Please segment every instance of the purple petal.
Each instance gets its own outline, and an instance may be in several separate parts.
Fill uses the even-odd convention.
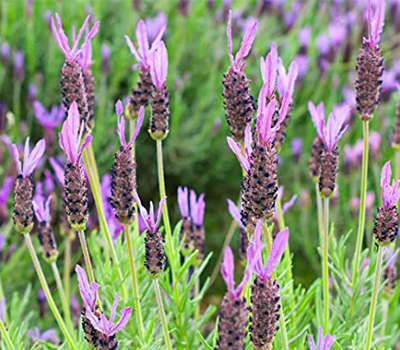
[[[244,58],[248,55],[251,49],[257,30],[258,23],[255,19],[253,23],[253,24],[248,27],[245,33],[242,41],[241,46],[235,57],[235,63],[236,67],[238,67],[242,60]]]
[[[162,214],[162,210],[167,198],[165,197],[160,200],[157,214],[157,218],[155,224],[155,230],[158,229],[161,220]]]
[[[227,32],[226,30],[227,35],[228,49],[228,53],[231,64],[231,66],[234,66],[234,63],[232,51],[232,30],[231,26],[232,18],[232,12],[230,9],[229,13],[227,27]]]
[[[145,110],[143,106],[140,106],[140,108],[136,124],[135,130],[128,144],[129,146],[133,144],[133,143],[136,139],[139,133],[144,119],[145,111]]]
[[[158,89],[162,89],[166,82],[167,73],[168,69],[168,57],[167,50],[163,41],[160,41],[155,51],[152,53],[151,58],[150,71],[152,79],[154,84]]]
[[[28,154],[24,153],[24,161],[22,174],[25,178],[26,177],[32,174],[35,169],[40,161],[45,151],[45,140],[43,139],[39,140],[36,144],[32,151],[33,152],[29,152],[29,138],[27,138],[27,141],[25,145],[25,152],[28,151]]]
[[[221,266],[221,273],[224,280],[227,286],[228,292],[232,293],[234,290],[235,285],[234,278],[234,259],[233,254],[231,249],[228,245],[225,249],[223,262]]]
[[[138,44],[138,49],[139,53],[142,58],[142,63],[148,67],[149,51],[149,45],[148,41],[147,34],[146,26],[143,20],[140,20],[137,27],[135,32]]]
[[[188,194],[188,188],[186,187],[178,187],[178,203],[182,219],[183,218],[185,218],[189,216]]]
[[[4,296],[1,300],[0,298],[0,319],[3,323],[4,322],[5,312],[5,300]]]
[[[265,62],[261,56],[260,63],[262,76],[264,84],[267,85],[267,97],[271,97],[274,94],[276,81],[278,62],[278,57],[277,48],[275,44],[273,44],[270,51],[265,60]]]
[[[135,57],[137,61],[137,62],[141,63],[142,61],[142,59],[136,49],[134,45],[130,39],[126,34],[125,37],[124,35],[127,44],[131,52]]]
[[[270,254],[269,255],[266,264],[264,272],[264,276],[270,275],[273,270],[275,269],[278,264],[282,254],[286,247],[288,240],[289,232],[287,228],[286,228],[277,235],[273,243]]]
[[[228,202],[228,206],[229,212],[232,217],[237,223],[241,229],[244,229],[241,219],[241,217],[240,210],[232,200],[228,199],[227,202]]]
[[[21,162],[19,158],[20,157],[19,153],[18,148],[16,145],[12,144],[11,147],[11,155],[17,167],[18,174],[22,174],[22,171]]]
[[[315,342],[312,336],[313,335],[308,334],[307,336],[309,344],[309,346],[310,350],[315,350]]]
[[[122,330],[126,325],[131,317],[132,307],[128,307],[121,310],[121,317],[119,321],[112,327],[110,331],[110,335],[112,335]]]
[[[235,142],[232,138],[228,137],[227,138],[228,144],[233,153],[235,154],[241,166],[246,173],[249,171],[250,167],[250,165],[248,159],[242,155],[240,144]]]
[[[382,169],[381,176],[381,187],[382,189],[390,185],[391,173],[391,168],[390,161],[387,161],[384,165]]]

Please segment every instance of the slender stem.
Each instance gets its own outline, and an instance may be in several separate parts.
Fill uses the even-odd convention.
[[[356,249],[353,262],[353,268],[352,285],[355,286],[357,279],[359,270],[360,258],[364,233],[365,221],[365,210],[366,194],[367,186],[368,164],[368,153],[369,121],[363,121],[363,141],[364,139],[363,148],[362,173],[361,187],[361,191],[358,229],[356,245]],[[355,290],[354,286],[352,290]]]
[[[377,261],[375,273],[373,291],[371,301],[369,317],[368,328],[366,342],[365,350],[369,350],[371,347],[373,332],[373,328],[375,316],[379,286],[381,277],[381,270],[383,257],[383,253],[384,249],[379,245],[378,252]]]
[[[7,330],[3,322],[0,317],[0,329],[1,333],[5,339],[9,350],[15,350],[14,346],[9,335]]]
[[[92,172],[87,153],[85,148],[85,150],[83,153],[83,157],[93,195],[99,218],[101,229],[108,246],[112,259],[117,268],[118,277],[120,281],[121,287],[121,294],[124,299],[126,298],[126,293],[123,282],[124,281],[120,266],[119,260],[114,247],[105,216],[104,211],[102,204],[102,200],[100,190],[100,184],[95,182],[94,176]]]
[[[162,297],[159,285],[158,280],[156,277],[153,281],[154,288],[159,310],[160,315],[162,323],[165,339],[166,345],[168,350],[172,350],[171,342],[169,334],[167,322],[163,304]]]
[[[329,243],[329,197],[324,197],[324,221],[325,225],[324,229],[323,252],[323,260],[322,264],[323,274],[323,284],[324,306],[324,324],[323,326],[325,334],[329,331],[329,276],[328,265]]]
[[[389,301],[388,299],[384,299],[382,302],[382,327],[380,333],[381,338],[382,338],[386,335],[386,331],[388,320],[389,305]],[[384,344],[382,343],[380,348],[383,349],[385,348]]]
[[[92,144],[88,144],[90,145],[87,147],[89,159],[90,164],[93,171],[94,179],[95,177],[96,185],[99,184],[100,184],[100,180],[96,162],[93,149]]]
[[[194,296],[195,300],[198,296],[200,291],[200,276],[198,276],[195,281],[194,290]],[[200,314],[200,302],[198,302],[195,308],[195,312],[194,314],[195,320],[197,320]],[[196,267],[194,272],[196,272],[197,268]]]
[[[133,286],[136,317],[138,325],[139,333],[140,340],[143,341],[145,335],[142,317],[141,313],[140,298],[139,291],[138,280],[134,258],[131,238],[128,225],[124,223],[124,228],[126,240],[127,241],[130,264],[131,273]]]
[[[232,220],[232,221],[227,234],[224,241],[222,250],[221,250],[219,255],[215,266],[210,278],[207,289],[211,288],[210,287],[214,282],[219,274],[220,270],[220,267],[225,249],[228,245],[229,245],[234,233],[237,226],[236,220]]]
[[[164,175],[163,160],[162,147],[162,143],[161,139],[156,141],[157,147],[157,155],[158,175],[159,185],[160,199],[166,197],[165,182]],[[167,245],[170,253],[170,258],[174,266],[175,263],[175,255],[173,247],[171,228],[169,218],[167,202],[166,200],[162,208],[163,215],[163,219],[165,228]]]
[[[286,327],[285,321],[285,317],[282,302],[279,311],[279,324],[281,332],[282,341],[283,349],[285,350],[289,350],[289,345]],[[268,229],[268,225],[269,224],[265,223],[262,226],[263,234],[264,232],[264,237],[266,242],[266,246],[268,254],[271,252],[272,246],[272,240],[271,235]],[[271,273],[271,277],[275,280],[277,281],[276,271],[274,269]]]
[[[56,320],[59,326],[71,349],[72,350],[77,350],[74,341],[69,332],[53,299],[45,277],[36,254],[32,241],[29,234],[24,234],[25,240],[29,250],[33,263],[41,284],[42,288],[43,289],[50,308],[51,309]]]
[[[323,245],[323,213],[322,202],[322,198],[319,191],[318,184],[317,182],[315,186],[316,190],[317,209],[318,221],[319,241],[320,247],[324,246]]]
[[[21,83],[18,79],[18,81],[16,81],[14,85],[13,96],[13,111],[15,119],[15,126],[17,132],[20,124],[19,122],[21,119],[20,111],[21,97]]]
[[[89,252],[84,233],[82,230],[79,230],[78,233],[79,238],[83,254],[87,272],[88,274],[90,283],[96,282],[95,281],[95,280],[92,266]]]
[[[54,260],[51,264],[51,265],[55,279],[59,293],[61,300],[62,305],[65,319],[70,332],[73,334],[73,326],[71,320],[70,310],[69,306],[69,302],[66,296],[65,290],[64,289],[59,271],[55,261]]]
[[[66,298],[69,303],[70,299],[70,275],[71,267],[70,269],[71,263],[71,240],[67,235],[66,240],[66,242],[64,260],[64,272],[63,279]]]

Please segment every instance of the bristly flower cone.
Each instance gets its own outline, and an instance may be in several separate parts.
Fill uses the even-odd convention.
[[[88,219],[88,193],[87,186],[82,167],[80,163],[76,164],[68,163],[65,170],[65,194],[66,212],[69,222],[73,230],[84,230]]]
[[[393,133],[392,142],[392,147],[397,150],[400,150],[400,100],[399,100],[397,105],[396,112],[395,124]]]
[[[387,245],[393,242],[397,236],[398,224],[398,210],[396,206],[393,206],[389,208],[379,207],[375,220],[374,230],[373,231],[375,236],[376,242],[380,245]]]
[[[92,71],[89,69],[85,70],[83,70],[83,75],[87,100],[88,112],[88,119],[87,124],[90,129],[93,130],[95,123],[95,80]]]
[[[319,189],[319,190],[326,198],[332,195],[335,189],[336,184],[336,180],[338,169],[338,151],[337,147],[332,151],[324,149],[321,156],[320,161]]]
[[[155,232],[155,233],[148,231],[145,237],[145,262],[144,264],[147,270],[152,277],[156,277],[164,270],[166,265],[166,261],[164,249],[164,241],[162,236],[159,231]]]
[[[263,281],[258,275],[251,287],[251,307],[250,305],[251,315],[250,320],[251,324],[249,329],[250,333],[250,338],[253,344],[256,349],[271,349],[274,336],[279,327],[276,324],[279,319],[279,315],[278,312],[280,308],[278,295],[279,287],[275,280],[271,276],[267,276]]]
[[[247,249],[249,244],[249,240],[248,235],[245,229],[240,229],[239,234],[239,258],[242,263],[247,263]]]
[[[14,204],[13,215],[12,215],[14,224],[17,230],[22,233],[28,233],[32,230],[34,223],[34,214],[32,201],[33,195],[33,183],[31,177],[23,177],[22,175],[18,175],[15,182],[14,193]]]
[[[182,252],[184,255],[188,255],[193,249],[193,228],[192,221],[190,216],[188,216],[182,218],[182,224],[180,234],[180,241],[182,242],[183,239],[183,247]]]
[[[169,121],[169,113],[170,115],[169,106],[169,93],[165,85],[162,90],[154,88],[152,95],[151,114],[149,132],[152,138],[156,140],[164,140],[168,133]]]
[[[63,99],[64,109],[68,111],[72,103],[76,101],[78,108],[81,124],[83,120],[85,126],[87,127],[88,120],[89,116],[88,111],[88,104],[86,92],[86,88],[82,69],[77,58],[69,63],[68,59],[64,64],[62,68],[61,75],[62,76],[60,84],[61,84]]]
[[[246,176],[242,185],[243,188],[242,193],[241,216],[243,225],[250,228],[254,227],[257,219],[269,220],[273,217],[278,188],[277,179],[277,152],[275,148],[272,144],[262,145],[260,141],[255,139],[251,156],[251,163],[249,171]]]
[[[195,265],[198,265],[203,261],[205,253],[205,230],[203,225],[193,225],[193,244],[194,250],[197,250],[198,252],[195,263]]]
[[[135,119],[139,112],[141,106],[147,107],[152,96],[153,89],[153,85],[149,69],[146,69],[141,66],[141,68],[137,85],[132,91],[128,108],[129,113],[127,113],[127,117],[131,119]]]
[[[38,238],[41,246],[43,258],[48,262],[51,262],[56,260],[58,256],[58,252],[54,235],[53,231],[51,227],[51,224],[45,221],[41,221],[38,226]]]
[[[228,70],[224,75],[223,86],[224,107],[225,107],[227,122],[230,128],[232,138],[237,142],[244,140],[244,132],[247,124],[251,122],[253,113],[255,109],[253,102],[253,98],[250,94],[249,81],[243,71],[237,70],[230,66]]]
[[[134,221],[135,208],[134,207],[134,194],[136,187],[136,165],[131,151],[131,147],[125,148],[121,146],[114,157],[114,162],[112,166],[111,195],[110,203],[114,209],[117,221],[122,224],[128,224]]]
[[[318,136],[316,136],[313,141],[311,151],[311,156],[308,165],[311,177],[315,180],[313,181],[318,181],[320,173],[320,164],[321,156],[323,152],[324,148],[323,142],[321,140]]]
[[[292,103],[289,108],[288,112],[285,117],[281,123],[279,128],[276,133],[274,141],[274,145],[277,151],[278,152],[279,152],[281,148],[284,141],[285,141],[286,137],[287,128],[290,120],[290,113],[292,109]],[[275,126],[279,116],[279,108],[276,108],[276,111],[274,115],[274,119],[272,127],[273,126]]]
[[[241,298],[233,299],[230,293],[226,293],[220,305],[218,325],[218,336],[216,350],[243,350],[245,346],[246,330],[248,315],[247,302],[245,298]]]
[[[379,103],[381,86],[382,84],[382,77],[384,69],[383,64],[383,58],[381,50],[378,46],[372,46],[364,43],[357,59],[357,75],[355,87],[356,91],[356,102],[357,108],[362,121],[368,121],[372,119],[373,113]]]

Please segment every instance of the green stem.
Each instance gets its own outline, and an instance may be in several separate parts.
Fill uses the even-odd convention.
[[[69,332],[63,320],[53,299],[45,277],[38,259],[31,239],[29,234],[24,234],[26,244],[27,244],[33,263],[41,284],[42,288],[44,292],[50,308],[51,309],[56,320],[62,332],[68,343],[71,350],[78,350],[74,343],[74,341]]]
[[[328,265],[329,243],[329,197],[324,197],[324,221],[325,225],[324,229],[323,250],[323,261],[322,265],[323,273],[323,284],[324,306],[324,324],[323,326],[325,334],[327,334],[329,330],[329,274]]]
[[[9,350],[15,350],[15,349],[12,342],[7,330],[2,320],[0,318],[0,329],[1,333],[5,339]]]
[[[368,328],[366,342],[365,350],[369,350],[371,347],[373,332],[373,328],[375,316],[379,286],[381,277],[381,270],[383,257],[383,253],[384,249],[379,245],[378,252],[377,261],[375,273],[373,291],[371,301],[369,317]]]
[[[13,113],[15,118],[14,123],[14,127],[16,132],[18,133],[18,128],[20,124],[21,115],[20,114],[21,93],[21,83],[20,81],[16,81],[14,85],[13,96]]]
[[[61,300],[62,305],[65,319],[70,332],[73,334],[73,324],[72,326],[70,311],[68,299],[67,299],[64,287],[63,286],[60,274],[57,266],[55,261],[54,260],[51,264],[51,265],[55,279],[59,293]]]
[[[130,266],[133,286],[136,317],[138,325],[140,341],[144,341],[144,337],[145,335],[142,317],[141,312],[140,300],[138,280],[133,253],[132,243],[131,239],[128,225],[124,223],[124,229],[127,243],[130,262]]]
[[[96,282],[95,281],[94,274],[91,262],[90,255],[83,230],[79,230],[78,233],[79,238],[82,250],[87,271],[90,283]]]
[[[200,291],[200,276],[198,276],[195,281],[194,290],[194,296],[195,300],[198,296]],[[194,315],[196,321],[197,320],[200,314],[200,300],[195,307],[195,311]],[[196,267],[194,272],[196,272],[197,268]]]
[[[363,141],[364,139],[363,148],[362,173],[361,190],[359,217],[358,229],[356,245],[356,249],[353,262],[353,271],[352,282],[353,290],[355,290],[354,286],[355,287],[358,275],[359,270],[360,258],[364,233],[365,221],[365,210],[366,194],[367,186],[368,164],[368,151],[369,121],[363,121]]]
[[[283,349],[285,350],[289,350],[289,345],[286,327],[285,321],[285,317],[282,302],[279,311],[279,324],[281,332],[282,341]],[[268,229],[268,223],[263,223],[262,228],[266,242],[266,246],[268,254],[271,252],[272,246],[272,242],[271,235]],[[276,272],[274,269],[271,274],[271,276],[276,282],[277,280]]]
[[[106,241],[111,255],[111,257],[117,268],[117,274],[120,281],[121,287],[121,294],[122,298],[126,299],[126,293],[123,282],[124,281],[120,266],[119,260],[114,247],[105,216],[102,204],[100,189],[100,183],[96,183],[89,161],[87,152],[86,148],[83,153],[83,157],[88,176],[99,218],[101,228],[101,232],[103,232]]]
[[[324,246],[323,245],[323,213],[322,202],[322,198],[319,191],[318,184],[317,182],[315,186],[316,190],[316,194],[317,208],[318,221],[319,241],[320,247]]]
[[[162,147],[162,143],[161,139],[156,141],[157,147],[157,155],[158,175],[159,185],[160,199],[166,197],[165,183],[164,174],[163,160]],[[173,266],[175,265],[175,255],[173,247],[171,228],[170,224],[168,211],[167,200],[164,203],[162,211],[163,213],[163,218],[165,229],[166,235],[166,239],[171,261]],[[172,273],[174,270],[172,268]]]
[[[172,350],[171,342],[169,334],[167,322],[163,304],[162,297],[159,285],[158,280],[156,277],[153,281],[154,288],[159,310],[160,316],[161,318],[166,345],[168,350]]]
[[[65,292],[66,300],[70,301],[70,274],[71,268],[70,270],[71,262],[71,240],[67,235],[66,239],[66,243],[64,255],[64,272],[63,279]]]

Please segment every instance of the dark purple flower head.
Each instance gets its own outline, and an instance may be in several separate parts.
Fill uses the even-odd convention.
[[[47,169],[45,169],[44,172],[44,179],[43,181],[45,189],[45,193],[47,194],[51,194],[54,190],[54,183],[53,178],[51,172]]]
[[[57,337],[56,336],[55,331],[54,329],[50,329],[46,331],[41,334],[39,328],[35,326],[34,330],[28,330],[28,336],[35,342],[46,342],[50,341],[55,344],[57,345],[60,343]]]
[[[293,154],[295,158],[301,157],[300,156],[302,152],[302,150],[303,140],[300,138],[294,138],[291,140],[292,152]]]
[[[63,104],[59,106],[54,105],[48,112],[38,100],[33,103],[33,108],[34,114],[38,121],[40,125],[45,128],[52,129],[56,128],[63,120],[65,114],[65,110]]]
[[[155,216],[153,203],[151,201],[150,204],[150,208],[149,212],[147,211],[145,207],[142,206],[139,196],[135,193],[135,198],[141,215],[145,223],[148,230],[152,233],[156,233],[158,230],[162,215],[162,209],[164,204],[166,200],[166,196],[160,200],[158,209],[157,216]]]
[[[33,200],[33,206],[36,217],[39,222],[49,222],[50,220],[50,206],[52,197],[50,195],[45,201],[45,199],[42,194],[38,195],[35,195],[34,199]]]
[[[309,100],[308,107],[312,120],[317,131],[318,135],[323,142],[327,150],[332,151],[336,148],[337,143],[347,129],[348,125],[344,126],[345,119],[347,114],[343,111],[340,113],[334,112],[329,115],[327,124],[325,124],[324,106],[322,102],[321,102],[316,109],[315,105]]]
[[[13,187],[14,179],[11,177],[6,177],[1,187],[0,188],[0,205],[4,205],[6,204],[11,191]]]
[[[29,85],[28,92],[28,100],[30,105],[32,105],[35,100],[36,100],[37,96],[37,88],[35,84],[34,83],[30,83]]]
[[[110,50],[108,45],[104,44],[102,44],[101,49],[101,62],[102,71],[103,73],[107,73],[110,69]]]
[[[384,208],[390,208],[396,204],[400,197],[400,180],[393,180],[391,185],[390,183],[391,175],[391,168],[390,161],[385,163],[382,169],[381,178],[382,203]]]
[[[168,67],[168,55],[167,50],[163,41],[160,41],[150,55],[150,71],[152,80],[155,87],[160,90],[165,86],[167,77]]]
[[[196,199],[196,194],[194,190],[190,190],[190,211],[192,220],[194,224],[198,226],[203,226],[205,207],[204,194],[202,194],[197,198]]]
[[[298,31],[298,39],[301,46],[306,48],[308,47],[310,43],[311,33],[311,27],[307,26],[302,28]]]
[[[40,289],[38,292],[38,300],[41,301],[46,301],[46,297],[43,289]]]
[[[368,9],[367,10],[368,32],[369,35],[368,38],[363,38],[363,43],[369,46],[374,47],[378,46],[381,36],[383,30],[385,14],[385,6],[386,0],[377,0],[375,10],[373,13],[371,5],[371,1],[369,1]]]
[[[241,145],[239,142],[235,142],[231,137],[227,137],[228,144],[232,151],[236,156],[242,168],[246,173],[249,171],[250,167],[251,158],[250,158],[252,151],[252,138],[251,123],[247,124],[247,125],[245,129],[244,146],[244,154],[242,154]]]
[[[51,165],[53,169],[57,180],[60,186],[64,187],[64,182],[65,172],[62,166],[57,162],[55,158],[51,157],[49,159],[50,165]]]
[[[112,336],[123,329],[126,325],[130,318],[132,310],[132,307],[128,307],[121,310],[121,317],[118,322],[114,324],[114,322],[116,315],[116,310],[118,305],[119,299],[119,292],[115,297],[110,316],[109,321],[103,313],[100,314],[100,319],[95,315],[91,309],[87,308],[86,311],[86,315],[89,319],[92,325],[95,329],[108,337]]]
[[[148,39],[150,43],[154,42],[157,38],[159,35],[159,33],[162,33],[160,40],[164,35],[165,33],[165,29],[167,25],[167,17],[165,13],[161,12],[160,12],[153,18],[147,17],[145,20],[146,30],[147,28]]]
[[[248,259],[251,260],[255,259],[256,261],[253,268],[253,272],[263,279],[264,279],[271,274],[278,264],[282,254],[286,247],[288,240],[289,232],[287,228],[281,231],[276,237],[274,241],[270,252],[267,260],[264,267],[262,260],[261,247],[261,220],[258,220],[255,230],[254,236],[254,240],[249,244],[248,253]]]
[[[22,81],[24,77],[25,73],[24,72],[24,53],[20,51],[14,51],[13,56],[14,63],[13,70],[13,76],[15,80]]]
[[[59,142],[60,146],[63,150],[69,162],[73,164],[78,164],[81,157],[83,151],[90,143],[92,139],[91,135],[86,136],[85,140],[81,143],[83,132],[85,128],[84,125],[84,121],[80,126],[80,117],[77,104],[74,100],[68,112],[68,116],[62,127],[62,130],[59,134]]]
[[[78,265],[76,265],[75,270],[77,274],[78,278],[79,289],[84,305],[85,309],[94,309],[96,304],[97,297],[97,293],[100,287],[96,282],[89,284],[88,278],[84,270]]]
[[[131,138],[128,143],[126,142],[125,137],[125,119],[123,115],[123,106],[121,100],[118,100],[115,106],[115,108],[118,120],[118,124],[117,131],[121,144],[125,150],[126,149],[129,148],[133,143],[137,137],[140,131],[143,122],[145,111],[144,113],[144,108],[142,105],[140,108],[138,116],[135,130]]]
[[[319,326],[317,343],[316,346],[313,337],[309,334],[308,333],[308,338],[310,350],[329,350],[332,346],[335,340],[335,337],[328,334],[324,337],[323,334],[323,330],[321,326],[320,328]]]
[[[42,139],[38,141],[32,151],[30,150],[29,141],[29,136],[26,140],[24,150],[24,156],[23,165],[21,165],[20,156],[18,148],[14,143],[11,147],[12,151],[12,156],[17,166],[18,173],[24,177],[24,178],[30,176],[37,166],[41,160],[45,150],[45,141]]]
[[[87,43],[89,41],[97,34],[99,26],[99,22],[96,22],[93,27],[90,31],[86,36],[83,44],[79,49],[79,43],[89,22],[90,16],[87,17],[78,33],[77,37],[73,41],[73,45],[71,49],[68,42],[69,41],[62,27],[60,16],[56,12],[56,24],[53,18],[51,20],[51,26],[54,37],[59,47],[65,56],[67,61],[71,62],[77,58]]]
[[[245,228],[242,222],[241,217],[240,210],[236,205],[231,199],[229,199],[227,200],[228,204],[228,208],[229,212],[232,217],[236,222],[239,226],[241,230],[245,230]]]
[[[251,49],[257,30],[258,23],[255,19],[252,24],[248,25],[245,33],[239,50],[234,57],[232,51],[232,30],[231,26],[232,18],[232,11],[230,11],[228,21],[227,28],[228,50],[229,57],[231,65],[234,69],[243,70],[246,64],[243,60],[249,53]]]
[[[150,49],[149,45],[148,34],[144,21],[140,20],[136,29],[135,34],[136,35],[138,50],[134,45],[130,39],[126,34],[125,39],[128,46],[131,52],[139,63],[131,68],[136,69],[140,67],[146,70],[150,69],[150,64],[151,54],[155,49],[158,45],[165,31],[165,26],[162,26],[159,31],[157,36],[154,40]]]
[[[189,195],[188,188],[186,187],[178,187],[178,203],[181,215],[182,218],[186,218],[189,217],[189,201],[188,197]]]

